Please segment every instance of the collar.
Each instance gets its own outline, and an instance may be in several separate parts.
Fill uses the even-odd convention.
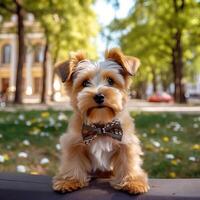
[[[122,127],[121,129],[121,124],[119,120],[116,119],[108,123],[104,124],[98,123],[86,124],[84,123],[82,127],[82,134],[83,140],[85,144],[90,144],[90,142],[94,140],[96,137],[103,136],[107,136],[112,137],[112,138],[117,140],[120,141],[122,140],[123,132]]]

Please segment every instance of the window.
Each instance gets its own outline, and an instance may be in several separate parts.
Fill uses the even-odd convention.
[[[34,89],[33,93],[35,94],[39,94],[41,90],[41,82],[42,82],[41,78],[37,77],[35,77],[34,80]]]
[[[39,63],[43,62],[43,47],[39,44],[37,44],[34,48],[34,61],[35,63]]]
[[[2,64],[6,64],[10,63],[11,59],[11,46],[12,45],[6,44],[2,47],[2,57],[1,61],[2,59]]]
[[[7,78],[2,78],[1,81],[1,91],[0,92],[4,94],[7,92],[9,85],[9,79]]]

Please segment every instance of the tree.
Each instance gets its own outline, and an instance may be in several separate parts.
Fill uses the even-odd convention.
[[[58,0],[56,1],[43,1],[37,2],[33,1],[29,7],[29,12],[33,13],[37,21],[39,21],[44,32],[46,42],[44,54],[43,67],[43,82],[42,87],[41,102],[45,104],[46,82],[46,72],[47,68],[46,64],[47,52],[51,53],[52,57],[53,65],[57,62],[58,59],[62,58],[66,59],[67,52],[74,51],[81,49],[87,50],[94,57],[96,56],[96,52],[92,43],[92,40],[95,36],[98,31],[98,26],[96,21],[96,17],[94,13],[91,8],[93,2],[92,0],[78,1],[70,1],[66,3],[66,0]],[[54,80],[55,75],[54,68],[52,78]],[[53,82],[52,80],[52,91],[53,89]]]
[[[154,0],[137,0],[134,5],[129,15],[126,19],[118,20],[112,23],[111,28],[113,30],[122,32],[120,39],[120,44],[126,53],[138,56],[143,62],[142,68],[151,68],[150,72],[151,76],[148,74],[143,74],[142,78],[145,82],[148,75],[149,81],[156,80],[156,79],[152,77],[160,76],[163,87],[166,89],[170,82],[174,82],[175,88],[174,97],[177,102],[181,103],[185,102],[183,79],[188,77],[188,71],[195,71],[199,67],[194,67],[195,60],[199,58],[197,47],[199,43],[194,44],[194,40],[197,41],[200,33],[199,29],[200,23],[198,19],[200,18],[200,11],[199,13],[200,3],[196,0],[172,0],[168,1]],[[158,84],[153,81],[156,86]],[[144,72],[148,70],[144,70]],[[156,90],[155,86],[154,90]]]

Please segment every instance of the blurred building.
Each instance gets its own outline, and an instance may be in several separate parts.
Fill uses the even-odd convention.
[[[194,77],[194,81],[192,83],[188,83],[186,86],[186,95],[188,98],[199,99],[200,99],[200,74],[198,74]]]
[[[26,32],[25,39],[25,59],[23,73],[23,93],[24,101],[33,101],[37,102],[41,94],[42,78],[42,63],[43,59],[44,47],[45,38],[39,23],[35,21],[32,14],[28,14],[26,19],[24,22]],[[16,24],[17,18],[14,14],[9,21],[5,22],[0,25],[0,92],[7,92],[8,98],[10,100],[12,100],[14,96],[16,76],[17,60],[17,56],[18,54],[17,49],[17,45]],[[46,84],[47,98],[49,98],[52,93],[52,87],[54,87],[55,95],[57,101],[61,95],[61,90],[64,91],[61,86],[61,83],[57,76],[52,84],[52,75],[53,67],[51,61],[51,57],[48,53],[47,64],[47,75]]]

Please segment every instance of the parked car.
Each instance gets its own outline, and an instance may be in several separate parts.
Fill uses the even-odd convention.
[[[162,93],[156,93],[152,95],[148,98],[148,102],[167,102],[165,103],[173,102],[173,97],[169,94],[165,92],[160,92]]]

